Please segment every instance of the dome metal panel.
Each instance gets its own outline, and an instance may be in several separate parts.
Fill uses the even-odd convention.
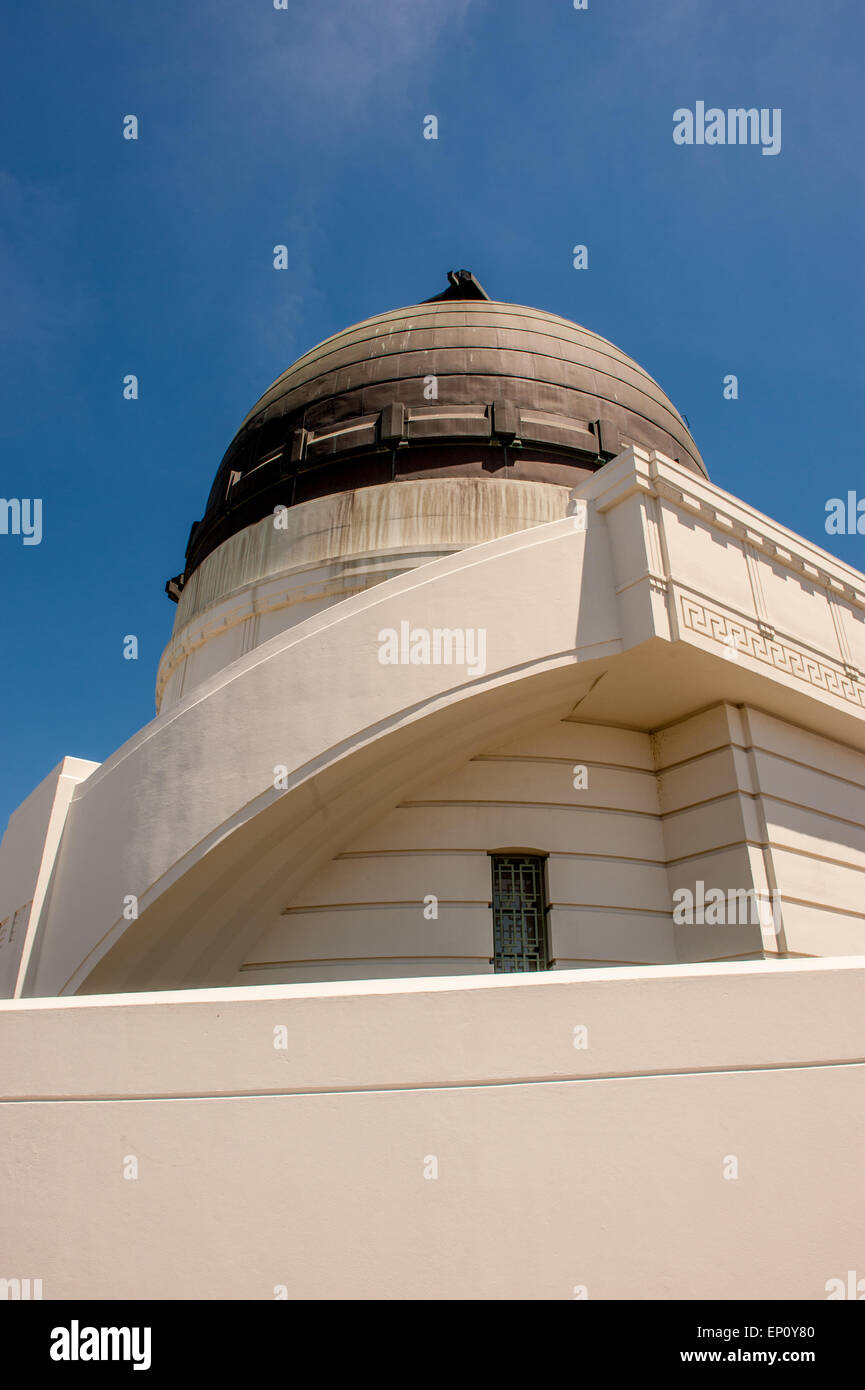
[[[262,518],[278,503],[290,506],[315,496],[406,477],[466,475],[577,483],[630,443],[655,448],[705,476],[705,467],[684,419],[655,380],[610,341],[559,316],[544,311],[460,294],[482,292],[468,272],[453,272],[451,296],[380,314],[336,333],[309,351],[277,378],[247,415],[219,466],[203,519],[192,527],[184,575],[170,582],[173,597],[206,555],[233,534]]]

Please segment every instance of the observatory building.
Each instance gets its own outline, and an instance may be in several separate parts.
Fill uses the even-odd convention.
[[[67,756],[11,817],[0,854],[0,1088],[22,1158],[0,1176],[15,1217],[0,1276],[43,1279],[44,1296],[195,1298],[816,1298],[863,1259],[862,1132],[865,887],[865,576],[712,484],[686,421],[647,371],[602,337],[551,313],[490,300],[472,274],[459,270],[435,299],[368,319],[329,338],[286,370],[248,413],[219,466],[202,517],[192,525],[183,570],[166,584],[176,619],[157,672],[156,717],[102,765]]]

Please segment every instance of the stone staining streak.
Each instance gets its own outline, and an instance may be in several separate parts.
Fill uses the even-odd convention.
[[[759,570],[759,559],[758,552],[752,543],[745,543],[744,551],[751,590],[758,619],[758,627],[761,634],[767,638],[774,638],[775,634],[774,627],[770,622]]]
[[[839,603],[835,592],[830,588],[827,593],[828,604],[845,671],[848,677],[854,680],[859,679],[860,673],[854,662],[852,653],[844,625],[844,612]]]

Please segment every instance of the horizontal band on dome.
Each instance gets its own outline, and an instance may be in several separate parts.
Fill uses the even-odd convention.
[[[658,451],[704,476],[706,471],[686,422],[651,376],[607,340],[556,315],[475,296],[480,288],[465,271],[450,276],[455,295],[373,317],[330,337],[302,357],[276,380],[249,414],[222,459],[202,519],[191,527],[184,572],[166,587],[173,598],[203,559],[229,536],[259,520],[277,502],[289,506],[324,494],[419,476],[503,477],[571,485],[631,444]]]

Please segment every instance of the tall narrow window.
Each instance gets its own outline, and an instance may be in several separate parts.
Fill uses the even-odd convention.
[[[547,909],[544,881],[545,858],[526,854],[493,854],[492,868],[494,939],[494,967],[496,972],[538,971],[549,968]]]

